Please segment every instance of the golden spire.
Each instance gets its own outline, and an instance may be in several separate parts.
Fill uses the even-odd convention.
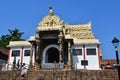
[[[52,10],[52,6],[49,6],[50,12],[49,10],[49,15],[51,16],[55,15],[54,14]]]

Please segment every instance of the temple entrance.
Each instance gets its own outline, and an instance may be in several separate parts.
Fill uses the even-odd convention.
[[[48,45],[43,51],[42,63],[54,63],[56,60],[56,63],[59,63],[59,46],[55,44],[50,44],[52,45]]]
[[[46,62],[51,63],[56,63],[54,62],[59,63],[59,52],[57,48],[51,47],[53,48],[48,49],[47,54],[46,53],[48,61]]]
[[[41,68],[44,69],[50,69],[55,67],[58,68],[64,68],[64,63],[60,63],[59,56],[59,46],[55,44],[50,44],[52,45],[48,45],[43,51],[42,61]],[[56,61],[57,64],[52,64]]]

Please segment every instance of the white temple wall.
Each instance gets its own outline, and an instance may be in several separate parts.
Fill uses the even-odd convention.
[[[99,70],[100,69],[99,66],[98,53],[97,45],[88,45],[84,48],[87,49],[96,49],[96,55],[87,55],[86,53],[86,60],[88,60],[88,66],[87,64],[86,69],[91,70]],[[85,50],[86,52],[87,54],[87,50]]]
[[[10,54],[9,58],[10,56],[8,63],[9,61],[9,65],[13,65],[14,57],[12,57],[12,51],[15,50],[20,50],[20,53],[21,53],[22,53],[22,47],[17,48],[19,47],[13,47],[11,48],[10,49]],[[20,54],[20,56],[16,56],[16,62],[17,62],[19,58],[21,62],[21,55],[21,54]]]
[[[84,45],[76,45],[78,46],[73,45],[72,48],[73,62],[74,67],[77,69],[83,69],[92,70],[96,70],[100,69],[99,66],[98,52],[97,45],[85,45],[85,47],[82,46]],[[76,55],[74,55],[73,50],[74,49],[81,49],[82,50],[82,54]],[[92,54],[94,55],[90,54],[88,56],[87,52],[87,49],[92,49],[95,51],[93,52],[97,54]],[[83,65],[82,61],[84,61],[84,60],[88,62],[86,64],[88,65]]]
[[[72,46],[72,50],[73,60],[73,65],[75,69],[84,69],[84,66],[81,65],[81,60],[83,60],[83,54],[81,55],[73,55],[73,49],[82,49],[82,54],[83,52],[83,47],[81,46],[74,46],[76,45]]]
[[[12,68],[14,59],[14,56],[12,56],[12,51],[19,50],[20,51],[20,55],[18,56],[16,56],[16,63],[17,65],[17,61],[20,60],[20,65],[21,63],[21,62],[26,64],[26,66],[28,66],[30,62],[30,56],[25,56],[24,53],[25,55],[25,50],[30,50],[32,48],[28,47],[11,47],[10,49],[10,53],[9,58],[10,56],[8,63],[9,69]],[[32,62],[34,65],[35,53],[35,48],[33,46],[33,53]]]
[[[29,65],[30,61],[30,56],[24,56],[25,50],[30,50],[32,48],[28,47],[24,47],[23,52],[23,62],[21,63],[24,63],[28,65]],[[34,65],[35,53],[35,48],[33,46],[33,53],[32,62]]]

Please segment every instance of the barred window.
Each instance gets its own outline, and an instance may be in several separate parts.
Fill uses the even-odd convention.
[[[81,60],[81,65],[88,65],[88,60]]]
[[[20,50],[12,50],[12,56],[11,54],[12,57],[16,56],[20,56]]]
[[[82,49],[73,49],[73,55],[82,55]]]
[[[87,55],[96,55],[96,49],[87,49]]]

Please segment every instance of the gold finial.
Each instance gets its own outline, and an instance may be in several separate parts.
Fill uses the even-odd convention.
[[[50,11],[52,8],[52,6],[49,6]]]
[[[50,11],[49,12],[50,16],[53,16],[54,14],[52,10],[52,6],[49,6]]]

